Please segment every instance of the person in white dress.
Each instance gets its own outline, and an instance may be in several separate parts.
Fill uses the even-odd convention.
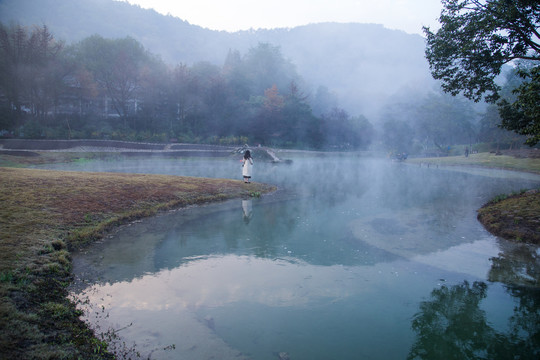
[[[251,156],[250,150],[246,150],[244,154],[243,163],[243,169],[242,173],[244,180],[245,183],[250,183],[250,181],[252,174],[253,160]]]

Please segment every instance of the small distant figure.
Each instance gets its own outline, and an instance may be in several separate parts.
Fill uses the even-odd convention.
[[[246,183],[250,183],[250,181],[252,174],[253,158],[252,160],[250,150],[246,150],[244,153],[243,164],[243,170],[242,172],[245,184]]]
[[[465,157],[468,157],[469,155],[469,149],[467,146],[465,149]]]

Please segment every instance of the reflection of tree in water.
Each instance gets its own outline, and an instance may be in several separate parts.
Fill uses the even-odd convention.
[[[430,301],[421,302],[420,312],[416,314],[412,322],[412,328],[417,334],[417,338],[407,359],[540,359],[540,337],[539,292],[537,288],[508,289],[508,293],[519,300],[519,305],[514,310],[514,314],[509,320],[509,327],[508,332],[498,332],[487,323],[485,311],[480,308],[480,303],[487,295],[488,286],[482,282],[475,282],[472,286],[466,281],[462,284],[449,287],[444,286],[438,289],[433,290]]]
[[[519,304],[514,308],[514,314],[509,320],[509,335],[510,341],[504,338],[497,342],[499,354],[506,354],[508,358],[512,358],[517,349],[523,354],[531,354],[527,358],[536,359],[540,358],[540,256],[535,245],[517,244],[500,240],[499,245],[501,252],[498,257],[491,258],[492,266],[488,275],[489,281],[500,282],[507,285],[507,292],[515,298],[519,300]],[[523,334],[529,334],[528,338],[519,337]]]
[[[421,303],[420,312],[416,314],[411,326],[417,333],[417,339],[408,357],[410,359],[467,359],[476,358],[485,353],[487,346],[486,340],[492,338],[492,330],[487,326],[485,312],[479,308],[480,301],[486,297],[487,285],[477,281],[471,286],[466,282],[460,285],[449,287],[444,286],[431,292],[432,300]]]
[[[515,298],[519,299],[519,303],[514,309],[514,315],[509,319],[510,329],[508,336],[499,336],[495,352],[498,354],[504,354],[506,359],[512,358],[525,359],[540,359],[540,288],[520,287],[508,288],[508,292]]]
[[[537,251],[535,246],[520,244],[515,244],[504,241],[500,241],[499,246],[502,251],[498,257],[491,258],[492,266],[488,275],[489,281],[500,282],[511,285],[519,285],[540,287],[540,255]]]

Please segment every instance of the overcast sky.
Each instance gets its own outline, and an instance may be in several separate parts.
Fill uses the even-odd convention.
[[[311,23],[330,22],[338,22],[345,23],[349,22],[381,24],[390,29],[398,29],[410,33],[422,34],[422,26],[429,26],[433,29],[438,28],[437,21],[442,7],[439,0],[120,0],[139,5],[143,8],[152,8],[163,14],[170,14],[187,21],[191,24],[214,30],[236,31],[249,29],[294,27]]]

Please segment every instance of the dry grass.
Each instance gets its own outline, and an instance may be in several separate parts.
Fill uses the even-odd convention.
[[[0,168],[0,297],[0,324],[3,332],[0,341],[0,358],[34,359],[57,358],[106,358],[105,344],[93,337],[91,332],[78,319],[79,314],[72,303],[66,299],[66,289],[71,277],[70,249],[100,237],[112,227],[142,217],[152,215],[162,210],[250,195],[257,192],[263,193],[273,190],[271,186],[254,183],[248,185],[236,180],[212,179],[158,175],[69,172],[9,168]]]
[[[496,235],[514,241],[540,244],[540,191],[534,190],[521,194],[515,194],[507,197],[505,196],[495,199],[481,208],[478,212],[478,220],[485,226],[487,230]]]

